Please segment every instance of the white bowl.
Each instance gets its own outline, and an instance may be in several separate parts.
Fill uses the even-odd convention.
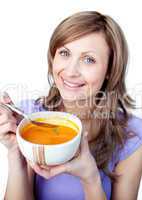
[[[32,119],[39,118],[43,118],[50,119],[47,121],[57,124],[63,124],[69,125],[69,123],[67,124],[67,120],[74,122],[72,123],[76,125],[78,133],[73,139],[64,143],[51,145],[39,144],[35,144],[26,140],[22,137],[21,136],[21,130],[25,125],[29,123],[27,119],[23,119],[19,124],[16,131],[17,141],[20,149],[25,158],[31,161],[39,164],[54,165],[58,165],[66,162],[73,158],[79,147],[81,138],[82,130],[82,124],[79,118],[76,116],[69,113],[63,112],[48,111],[44,111],[40,112],[36,112],[28,115]],[[59,116],[61,119],[60,123],[57,123],[57,117],[59,120]],[[71,125],[70,126],[70,127],[75,128],[75,126]]]

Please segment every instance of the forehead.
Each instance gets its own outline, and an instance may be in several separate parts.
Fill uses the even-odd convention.
[[[84,52],[93,51],[94,53],[101,54],[109,54],[109,48],[107,43],[105,39],[105,37],[103,33],[93,33],[88,35],[87,35],[80,38],[76,40],[71,42],[64,45],[66,47],[71,51],[73,51],[77,53],[78,52]]]

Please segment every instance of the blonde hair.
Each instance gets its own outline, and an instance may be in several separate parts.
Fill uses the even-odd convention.
[[[107,99],[100,98],[98,105],[107,105],[104,107],[98,106],[96,111],[101,113],[106,112],[109,114],[107,118],[96,119],[94,123],[96,123],[96,129],[94,132],[98,131],[98,136],[92,143],[93,149],[98,167],[108,173],[107,166],[108,168],[108,163],[112,157],[113,153],[116,149],[116,147],[122,148],[124,143],[127,138],[124,129],[127,125],[128,117],[129,115],[127,109],[133,107],[133,102],[131,98],[127,95],[126,90],[125,80],[126,70],[128,58],[128,49],[126,40],[124,36],[123,32],[120,27],[110,16],[104,15],[98,12],[92,11],[84,11],[82,12],[76,13],[63,20],[56,28],[52,36],[49,44],[48,55],[48,80],[51,87],[48,96],[46,97],[39,98],[38,101],[42,102],[43,107],[46,109],[58,110],[59,102],[61,102],[61,97],[58,89],[54,87],[54,83],[52,71],[52,62],[54,58],[56,50],[63,45],[73,41],[84,36],[95,32],[104,34],[105,38],[110,50],[110,53],[107,74],[109,78],[105,80],[102,86],[101,91],[105,91],[107,93],[114,91],[116,95],[113,95]],[[119,110],[123,113],[123,119],[120,120],[117,116],[111,117],[111,113],[117,114]],[[109,175],[113,177],[112,173],[109,173]]]

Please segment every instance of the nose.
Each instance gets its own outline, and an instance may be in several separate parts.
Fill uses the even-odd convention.
[[[78,60],[74,59],[76,60],[71,60],[67,65],[65,69],[66,73],[67,76],[72,77],[76,77],[80,76],[79,65],[79,64]]]

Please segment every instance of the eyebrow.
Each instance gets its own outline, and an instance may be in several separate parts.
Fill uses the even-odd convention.
[[[95,53],[96,55],[96,52],[91,50],[92,51],[85,51],[81,53],[83,55],[87,53]],[[69,49],[65,46],[61,46],[63,47],[69,51],[70,52],[71,52],[70,49]]]

